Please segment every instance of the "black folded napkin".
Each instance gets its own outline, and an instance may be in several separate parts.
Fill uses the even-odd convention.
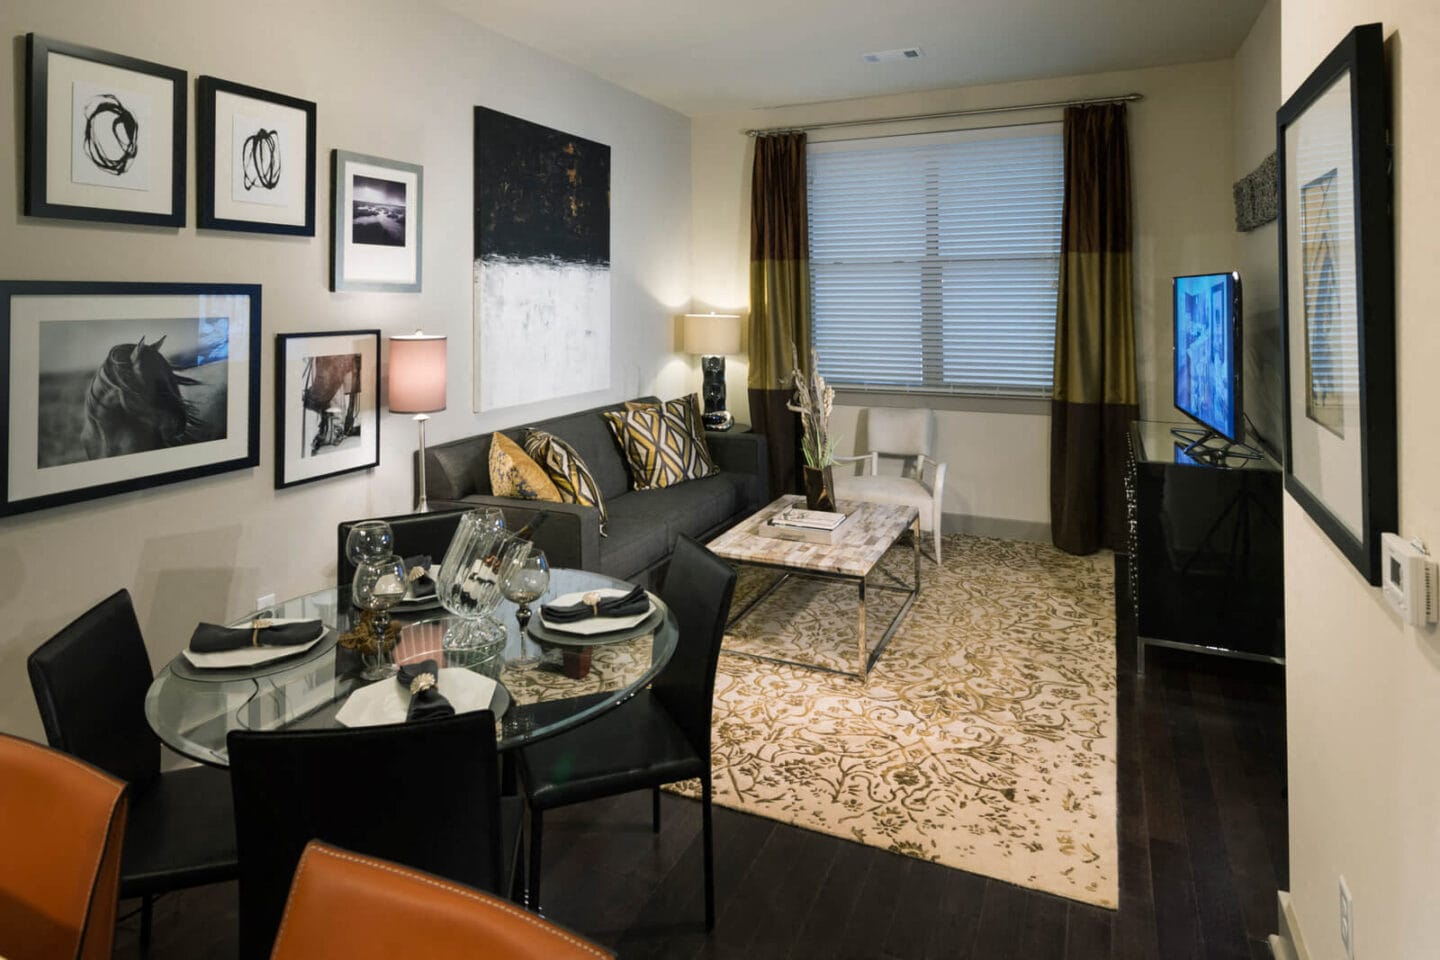
[[[595,617],[622,617],[648,613],[651,603],[643,587],[635,586],[630,592],[620,596],[597,598],[595,603],[583,602],[567,605],[545,605],[541,607],[542,619],[554,623],[571,623]]]
[[[267,626],[227,627],[201,622],[195,629],[189,643],[189,650],[198,653],[210,653],[234,650],[252,646],[259,647],[293,646],[307,643],[316,639],[322,630],[322,623],[318,620],[306,620]],[[267,621],[255,621],[262,624]]]
[[[412,693],[407,715],[407,722],[448,717],[455,714],[454,706],[438,691],[438,668],[435,660],[425,660],[420,662],[408,664],[400,667],[397,674],[397,681]]]
[[[404,558],[405,571],[409,592],[406,599],[417,600],[427,598],[435,595],[436,587],[434,579],[429,576],[428,571],[431,564],[431,557],[427,555],[417,555]],[[418,567],[419,573],[415,573]]]

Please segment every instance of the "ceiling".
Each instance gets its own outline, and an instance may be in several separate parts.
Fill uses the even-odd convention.
[[[482,25],[688,115],[1017,80],[1121,70],[1227,58],[1236,53],[1265,0],[707,0],[440,0],[443,4]],[[861,60],[862,53],[919,45],[925,54],[920,60],[872,65]]]

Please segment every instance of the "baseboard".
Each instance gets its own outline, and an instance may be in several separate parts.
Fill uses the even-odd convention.
[[[946,534],[958,534],[1045,543],[1051,542],[1051,528],[1048,522],[945,513],[942,517],[942,532]]]
[[[1310,960],[1310,955],[1305,946],[1291,897],[1288,891],[1277,891],[1277,920],[1279,932],[1270,938],[1272,952],[1277,960]]]

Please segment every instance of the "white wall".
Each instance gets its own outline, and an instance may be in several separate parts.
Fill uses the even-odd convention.
[[[1434,892],[1440,853],[1440,766],[1435,762],[1434,735],[1440,728],[1440,633],[1403,626],[1292,498],[1286,497],[1285,530],[1291,893],[1306,945],[1315,960],[1338,960],[1345,956],[1338,933],[1338,878],[1343,875],[1354,897],[1356,960],[1417,960],[1436,957],[1440,942],[1440,901]],[[1433,223],[1440,214],[1440,194],[1434,187],[1435,158],[1440,155],[1440,128],[1434,123],[1436,90],[1440,90],[1440,9],[1430,0],[1316,0],[1284,4],[1281,15],[1282,89],[1287,98],[1355,24],[1384,21],[1391,78],[1393,121],[1400,531],[1440,547],[1440,408],[1434,400],[1435,369],[1440,350],[1433,276],[1440,249]]]
[[[7,0],[0,8],[0,33],[11,38],[11,65],[0,80],[0,128],[11,132],[14,146],[0,153],[0,270],[6,279],[258,282],[264,286],[261,465],[256,469],[0,520],[0,729],[35,737],[41,731],[23,667],[27,653],[89,605],[121,586],[132,590],[154,663],[163,664],[184,645],[196,621],[238,616],[264,594],[295,595],[333,582],[336,523],[344,519],[409,510],[415,430],[409,419],[382,413],[380,468],[281,492],[273,490],[273,334],[371,327],[395,334],[422,327],[449,335],[449,410],[434,417],[428,434],[433,442],[637,394],[679,378],[670,325],[689,297],[690,123],[682,116],[477,26],[427,2],[403,0],[258,0],[242,5],[169,0],[114,4],[103,0]],[[23,141],[23,34],[32,31],[185,69],[193,77],[204,73],[318,102],[318,236],[311,240],[195,230],[192,106],[188,226],[178,231],[25,218],[19,213],[21,145]],[[610,390],[480,415],[471,414],[472,107],[482,104],[612,145],[612,365]],[[327,293],[328,156],[336,147],[421,164],[424,168],[424,291],[420,294]]]
[[[693,124],[693,275],[696,307],[747,310],[751,141],[741,133],[747,128],[911,114],[1139,92],[1147,99],[1129,106],[1133,180],[1137,342],[1142,416],[1173,420],[1169,286],[1172,275],[1226,269],[1233,262],[1231,62],[1219,62],[996,85],[754,111],[738,111],[696,117]],[[940,454],[950,463],[945,512],[1034,526],[1049,523],[1049,415],[944,411],[939,414]],[[1059,109],[999,114],[944,121],[815,131],[814,140],[1061,119]],[[745,420],[746,364],[733,358],[726,369],[729,407]],[[853,444],[856,410],[841,408],[835,426]]]

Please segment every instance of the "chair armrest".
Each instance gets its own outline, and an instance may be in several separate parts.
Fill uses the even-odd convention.
[[[705,436],[706,443],[716,464],[724,471],[752,476],[756,479],[750,485],[750,510],[756,509],[770,502],[768,451],[765,434],[706,431]]]
[[[930,484],[931,492],[939,497],[943,491],[947,467],[947,463],[935,461],[924,454],[917,454],[917,478],[924,482],[925,465],[929,463],[933,469],[933,478]]]
[[[503,511],[507,530],[519,530],[538,513],[544,511],[550,514],[545,523],[535,531],[532,540],[538,548],[544,551],[551,566],[599,571],[600,565],[600,545],[599,514],[596,508],[577,504],[530,500],[476,494],[459,500],[431,500],[430,505],[434,510],[498,507]]]
[[[868,475],[874,476],[878,475],[878,452],[873,451],[864,455],[848,456],[843,456],[837,455],[833,457],[834,461],[851,463],[861,461],[869,461],[869,466]]]

